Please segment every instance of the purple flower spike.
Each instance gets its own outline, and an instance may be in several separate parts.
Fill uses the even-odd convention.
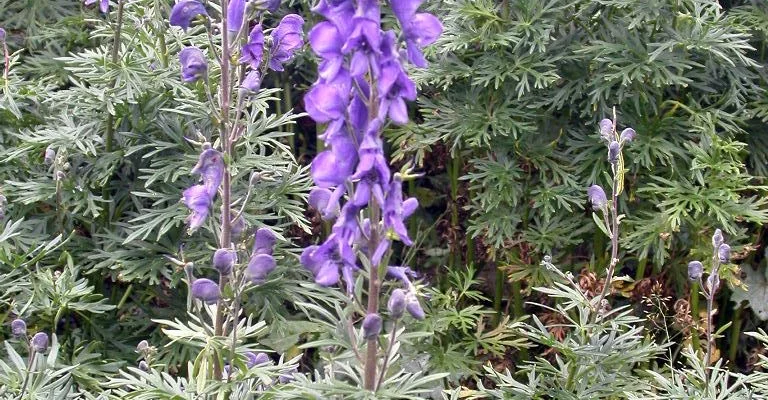
[[[387,307],[390,314],[393,318],[398,319],[403,316],[406,306],[406,292],[402,289],[398,288],[393,290],[390,296]]]
[[[236,254],[235,250],[222,248],[216,250],[213,256],[212,263],[214,268],[224,275],[228,275],[231,271],[236,261]]]
[[[30,342],[31,347],[35,352],[42,353],[46,351],[48,347],[49,341],[48,335],[43,332],[37,332],[33,337]]]
[[[293,14],[289,14],[284,17],[271,35],[273,42],[273,46],[271,50],[270,68],[276,71],[283,71],[283,64],[287,63],[294,57],[294,53],[303,46],[302,29],[304,21],[299,15]]]
[[[208,279],[203,278],[195,280],[192,284],[191,291],[193,297],[202,301],[208,304],[213,304],[217,302],[221,296],[220,288],[216,283]]]
[[[622,131],[620,135],[620,139],[621,143],[625,143],[633,141],[636,135],[636,133],[634,129],[630,128],[627,128]]]
[[[264,41],[264,36],[261,24],[254,26],[249,34],[249,39],[246,45],[243,46],[241,58],[240,58],[239,62],[245,64],[249,64],[254,70],[258,70],[263,59]]]
[[[274,246],[277,240],[277,238],[271,230],[267,228],[259,228],[255,234],[254,244],[252,252],[255,255],[263,254],[272,255]]]
[[[25,321],[21,319],[16,319],[11,322],[11,331],[13,335],[17,337],[21,337],[26,335],[27,327]]]
[[[195,0],[181,0],[173,6],[169,19],[172,26],[178,26],[186,31],[189,27],[193,19],[199,15],[208,15],[203,4]]]
[[[251,258],[246,270],[246,275],[252,282],[257,284],[262,283],[266,280],[268,274],[276,268],[276,263],[273,257],[268,254],[257,254]]]
[[[589,199],[592,204],[594,210],[598,210],[604,208],[607,204],[607,200],[606,195],[603,189],[598,185],[593,185],[588,188],[587,192]]]
[[[179,56],[181,66],[182,80],[186,82],[195,82],[206,75],[208,67],[207,60],[201,50],[196,47],[186,47],[180,51]]]
[[[270,359],[268,355],[262,352],[254,353],[249,351],[245,353],[246,359],[246,365],[249,369],[255,366],[262,365],[270,363]]]
[[[380,333],[382,329],[382,318],[376,313],[370,313],[365,316],[362,324],[363,332],[363,337],[366,339],[375,339]]]
[[[228,32],[238,33],[242,26],[246,3],[246,0],[233,0],[229,2],[228,9],[227,17],[228,21]]]

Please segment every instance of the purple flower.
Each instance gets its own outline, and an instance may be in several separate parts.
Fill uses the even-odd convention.
[[[216,283],[208,279],[203,278],[201,279],[197,279],[192,283],[191,290],[192,296],[208,304],[213,304],[217,302],[221,296],[220,288]]]
[[[193,82],[206,75],[208,67],[207,60],[202,52],[199,48],[192,46],[194,47],[186,47],[180,51],[179,56],[181,66],[182,80],[186,82]]]
[[[342,242],[338,233],[333,233],[328,238],[325,243],[319,246],[311,246],[305,249],[301,257],[301,263],[314,274],[316,283],[322,286],[331,286],[338,283],[340,276],[340,269],[345,268],[349,271],[356,269],[354,253],[350,250],[349,243]]]
[[[411,284],[410,278],[415,278],[417,275],[412,269],[406,266],[388,266],[387,269],[386,275],[388,278],[395,279],[403,283],[406,288],[410,288]]]
[[[690,280],[695,281],[699,280],[703,274],[703,264],[698,261],[691,261],[688,265],[688,276]]]
[[[267,228],[259,228],[255,234],[254,244],[252,251],[253,254],[263,254],[272,255],[274,246],[276,242],[277,238],[271,230]]]
[[[594,210],[598,210],[604,208],[607,204],[607,200],[606,195],[603,189],[598,185],[593,185],[588,188],[587,193]]]
[[[191,214],[187,218],[185,222],[189,225],[190,231],[193,231],[202,226],[207,218],[209,213],[209,209],[212,203],[212,199],[204,185],[196,185],[186,189],[183,193],[182,202],[191,210]]]
[[[217,270],[223,275],[227,275],[231,272],[232,268],[236,262],[237,254],[234,250],[225,248],[221,248],[216,250],[213,256],[212,261],[213,267]]]
[[[255,366],[266,364],[270,362],[270,358],[267,354],[262,352],[254,353],[249,351],[245,353],[246,359],[246,365],[248,368],[252,368]]]
[[[378,84],[378,88],[380,101],[379,112],[379,117],[382,118],[388,115],[393,122],[400,125],[408,123],[408,116],[406,100],[412,101],[416,99],[417,93],[415,83],[410,79],[402,65],[396,57],[389,57],[389,59],[381,64],[381,69]],[[395,41],[394,32],[390,31],[385,35],[384,42],[389,43]]]
[[[261,73],[257,70],[250,70],[247,74],[243,81],[241,86],[249,91],[254,92],[258,92],[260,88],[261,82]]]
[[[100,0],[100,11],[103,13],[107,13],[109,9],[109,0]],[[93,4],[98,0],[85,0],[84,2],[86,6],[88,6]]]
[[[406,309],[412,317],[418,320],[422,320],[426,317],[423,309],[420,304],[416,296],[412,293],[408,293],[406,297]]]
[[[370,66],[375,68],[376,64],[371,62],[376,56],[380,55],[380,43],[381,39],[380,16],[381,14],[378,0],[358,0],[354,16],[352,19],[352,29],[346,41],[342,47],[343,54],[352,54],[352,58],[350,62],[350,72],[351,76],[356,77],[361,76],[368,72]],[[337,21],[336,26],[341,26]]]
[[[215,196],[223,178],[224,170],[223,155],[218,151],[210,148],[203,151],[199,157],[198,161],[191,171],[191,174],[199,174],[202,178],[203,184],[211,197]]]
[[[312,11],[316,12],[324,17],[336,26],[341,34],[342,38],[346,38],[351,33],[352,25],[350,22],[353,18],[355,13],[355,3],[351,0],[320,0],[316,6],[312,8]]]
[[[6,40],[6,31],[4,28],[0,27],[0,43],[4,43]]]
[[[266,280],[267,275],[276,268],[276,263],[273,257],[268,254],[257,254],[252,256],[246,270],[246,275],[252,282],[257,284],[262,283]]]
[[[402,317],[406,307],[406,292],[402,289],[398,288],[393,290],[390,296],[387,306],[389,312],[392,317],[396,319]]]
[[[271,49],[270,68],[276,71],[283,71],[283,65],[292,59],[296,50],[300,49],[303,45],[302,32],[302,28],[304,21],[299,15],[293,14],[289,14],[284,17],[276,28],[271,34],[273,44]]]
[[[150,368],[148,364],[145,360],[141,360],[138,365],[138,368],[143,371],[146,372],[147,372],[151,369]]]
[[[348,138],[339,138],[333,142],[332,148],[319,153],[312,162],[310,170],[312,178],[317,186],[324,188],[328,188],[338,186],[343,186],[347,178],[351,176],[354,171],[358,159],[357,150],[353,142]]]
[[[599,127],[601,138],[606,141],[609,142],[613,140],[613,120],[607,119],[602,119],[599,123]]]
[[[408,60],[417,67],[425,68],[427,63],[421,50],[422,48],[435,42],[442,32],[443,28],[441,23],[434,15],[427,13],[420,13],[416,14],[416,11],[423,0],[391,0],[391,5],[394,13],[400,23],[406,43]]]
[[[609,143],[608,154],[608,161],[612,164],[616,164],[618,161],[618,159],[620,151],[620,145],[617,141],[613,141]]]
[[[47,165],[51,165],[54,163],[56,154],[53,148],[53,145],[49,145],[46,149],[44,153],[44,163]]]
[[[241,27],[242,27],[245,8],[246,4],[246,0],[231,0],[228,5],[227,15],[228,23],[228,31],[235,33],[239,32]]]
[[[727,263],[730,261],[730,257],[731,249],[729,245],[724,243],[719,246],[717,253],[718,253],[718,258],[721,263]]]
[[[249,34],[249,39],[242,49],[242,54],[239,62],[249,64],[254,70],[258,70],[263,59],[264,41],[264,35],[260,24],[253,27]]]
[[[327,188],[315,187],[310,192],[308,200],[309,205],[319,211],[323,220],[327,221],[332,220],[338,216],[339,210],[338,202],[333,205],[329,211],[329,205],[333,193],[329,190]]]
[[[362,324],[363,334],[364,339],[375,339],[380,333],[382,329],[382,318],[376,313],[370,313],[365,316]]]
[[[341,50],[344,39],[337,27],[329,22],[325,21],[319,23],[309,32],[308,37],[310,45],[315,53],[322,58],[318,70],[319,76],[325,81],[334,79],[344,63],[344,56]]]
[[[367,205],[372,194],[380,205],[385,204],[384,193],[384,189],[389,187],[390,173],[388,164],[383,152],[383,144],[381,139],[371,134],[366,134],[359,150],[360,158],[355,174],[350,177],[351,179],[360,180],[353,197],[352,202],[356,205],[361,207]],[[374,131],[379,128],[373,127]]]
[[[169,19],[172,26],[178,26],[186,31],[195,17],[199,15],[208,15],[203,4],[195,0],[181,0],[173,6]]]
[[[273,13],[279,8],[281,0],[250,0],[252,4],[253,4],[255,8],[262,9]]]
[[[33,337],[30,342],[31,347],[35,352],[42,353],[46,351],[48,347],[49,339],[47,334],[43,332],[37,332]]]
[[[403,207],[402,180],[399,174],[396,174],[389,187],[383,209],[384,226],[394,231],[403,243],[410,246],[414,243],[409,237],[407,229],[404,224],[405,217]]]
[[[13,335],[17,337],[21,337],[26,335],[27,327],[25,321],[21,319],[14,319],[11,323],[11,331]]]
[[[622,144],[625,143],[630,142],[635,138],[636,134],[635,130],[631,128],[626,128],[621,132],[620,137],[620,141]]]

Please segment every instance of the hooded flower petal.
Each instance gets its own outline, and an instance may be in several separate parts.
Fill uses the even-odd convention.
[[[250,70],[244,79],[241,86],[249,91],[254,92],[258,92],[260,88],[261,82],[261,73],[257,70]]]
[[[387,308],[391,316],[396,319],[401,317],[405,311],[406,303],[406,292],[402,289],[398,288],[393,290],[388,301]]]
[[[261,24],[254,26],[249,34],[249,39],[246,45],[243,46],[241,57],[239,61],[240,63],[249,64],[254,70],[258,70],[263,59],[264,43],[264,36]]]
[[[311,175],[314,181],[317,186],[326,188],[343,185],[346,180],[353,172],[357,161],[357,150],[354,145],[350,140],[339,140],[334,142],[332,149],[324,151],[316,156],[311,165]]]
[[[192,296],[208,304],[216,303],[220,299],[221,293],[218,284],[208,279],[203,278],[201,279],[197,279],[192,283],[191,290]]]
[[[607,200],[606,195],[603,189],[598,185],[593,185],[588,188],[587,192],[589,199],[592,204],[594,210],[598,210],[601,209],[607,205]]]
[[[231,0],[228,5],[228,11],[227,15],[228,23],[228,31],[236,33],[239,32],[240,28],[242,27],[244,14],[246,4],[246,0]]]
[[[180,27],[185,30],[189,28],[192,20],[199,15],[208,15],[203,4],[195,0],[181,0],[173,6],[169,19],[171,25]]]
[[[179,56],[181,67],[183,81],[188,82],[192,82],[196,81],[207,74],[208,65],[207,60],[202,52],[199,48],[192,46],[194,47],[186,47],[180,51]]]
[[[305,95],[304,100],[306,109],[310,116],[315,122],[322,123],[326,123],[333,120],[343,118],[347,104],[340,88],[329,84],[316,85]]]
[[[216,250],[214,254],[212,260],[212,266],[222,274],[228,275],[231,271],[236,261],[237,253],[231,249],[221,248]]]
[[[204,185],[196,185],[186,189],[183,193],[182,202],[191,210],[191,214],[187,217],[186,221],[191,232],[203,225],[209,213],[209,208],[212,203],[212,198]]]
[[[302,28],[304,21],[299,15],[293,14],[289,14],[284,17],[276,29],[272,31],[271,35],[273,44],[271,51],[270,63],[270,68],[276,71],[283,71],[283,65],[292,59],[295,52],[303,46],[302,34],[303,34]]]
[[[442,33],[443,27],[438,18],[431,14],[427,13],[418,13],[411,20],[405,31],[408,60],[417,67],[426,68],[427,64],[421,49],[435,42]]]
[[[380,334],[382,329],[383,321],[380,315],[376,313],[370,313],[365,316],[362,324],[363,334],[364,339],[374,339]]]
[[[221,153],[213,149],[205,149],[200,155],[197,163],[191,171],[192,174],[197,174],[201,175],[203,183],[210,197],[214,198],[223,178],[224,168],[223,157]]]
[[[318,69],[319,74],[322,79],[329,80],[333,79],[343,65],[344,57],[341,51],[344,39],[336,26],[329,22],[326,21],[318,23],[309,33],[308,38],[310,45],[315,53],[323,59]]]
[[[277,238],[271,230],[267,228],[259,228],[255,234],[254,245],[252,251],[253,254],[263,254],[272,255],[274,246],[277,240]]]
[[[252,256],[246,270],[246,276],[254,283],[261,283],[265,281],[268,274],[276,268],[276,262],[272,256],[268,254],[257,254]]]

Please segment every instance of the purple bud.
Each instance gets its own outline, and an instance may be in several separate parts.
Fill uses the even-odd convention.
[[[713,248],[717,249],[721,248],[720,247],[724,242],[724,238],[721,230],[720,229],[716,229],[712,237],[712,240]]]
[[[172,26],[178,26],[185,30],[189,28],[192,20],[199,15],[208,15],[203,4],[195,0],[181,0],[173,6],[169,19]]]
[[[262,352],[256,353],[250,352],[246,352],[245,355],[247,359],[246,362],[246,366],[249,368],[260,365],[266,364],[270,362],[270,358],[267,354]]]
[[[49,339],[47,334],[43,332],[38,332],[32,337],[30,344],[31,347],[35,352],[42,353],[46,351],[48,347]]]
[[[257,70],[251,70],[246,76],[243,80],[241,87],[251,92],[258,92],[260,88],[261,82],[261,73]]]
[[[21,319],[16,319],[11,322],[11,329],[13,336],[20,337],[24,336],[26,335],[27,327],[25,321]]]
[[[232,268],[235,263],[236,259],[236,253],[234,250],[221,248],[215,251],[212,261],[213,267],[217,270],[222,274],[227,275],[231,272]]]
[[[718,257],[721,263],[728,263],[730,260],[730,246],[724,243],[719,246],[718,251]]]
[[[221,295],[220,289],[218,285],[214,282],[208,279],[202,278],[194,281],[191,288],[192,296],[208,304],[212,304],[216,303],[219,299]]]
[[[136,347],[137,352],[142,353],[148,350],[150,346],[147,340],[143,340],[139,342]]]
[[[382,329],[382,318],[376,313],[370,313],[365,316],[362,325],[364,339],[373,339],[377,337],[380,333]]]
[[[425,313],[418,300],[416,296],[410,293],[406,297],[406,309],[412,317],[418,320],[423,320],[425,317]]]
[[[603,208],[607,205],[607,200],[606,195],[603,189],[598,185],[593,185],[588,188],[587,192],[589,200],[592,204],[594,210],[599,210]]]
[[[150,368],[146,361],[143,360],[139,362],[138,367],[141,370],[145,372],[149,372]]]
[[[271,255],[273,252],[273,248],[275,244],[277,239],[274,233],[270,229],[266,228],[259,228],[255,234],[254,246],[252,251],[254,255],[262,254],[266,254]]]
[[[600,121],[599,123],[600,135],[603,140],[610,142],[613,138],[613,121],[607,118]]]
[[[633,141],[635,137],[636,133],[634,129],[630,128],[626,128],[621,132],[620,137],[620,141],[623,143],[627,143]]]
[[[269,254],[255,254],[250,260],[246,270],[246,276],[254,283],[262,283],[265,281],[268,274],[275,269],[276,263],[273,257]]]
[[[245,218],[240,214],[233,222],[231,228],[231,234],[234,241],[237,241],[242,233],[246,228],[246,223]]]
[[[309,205],[319,211],[322,219],[326,221],[335,219],[339,213],[338,203],[328,211],[328,206],[333,194],[330,190],[325,188],[316,187],[311,190],[308,200]]]
[[[688,265],[688,276],[691,281],[698,281],[702,277],[703,273],[703,264],[698,261],[691,261]]]
[[[52,145],[49,145],[46,149],[44,155],[44,162],[46,165],[50,165],[54,163],[55,157],[55,152]]]
[[[393,290],[390,296],[387,307],[389,312],[392,317],[396,319],[401,318],[405,310],[406,304],[406,292],[402,289],[398,288]]]
[[[202,77],[207,73],[208,66],[207,61],[203,53],[199,48],[193,46],[191,47],[186,47],[179,53],[182,75],[182,80],[186,82],[192,82],[196,81]]]
[[[620,146],[618,142],[617,141],[613,141],[609,144],[608,157],[608,161],[612,164],[616,164],[618,161],[619,154],[620,150]]]

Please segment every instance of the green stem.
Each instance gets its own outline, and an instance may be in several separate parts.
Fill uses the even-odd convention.
[[[502,303],[504,292],[504,282],[506,277],[503,271],[496,265],[496,279],[494,293],[493,304],[495,315],[493,320],[493,324],[496,325],[498,324],[501,318],[502,310]]]
[[[117,11],[117,17],[114,28],[113,45],[111,52],[111,62],[113,66],[117,64],[119,60],[121,39],[121,35],[123,20],[124,4],[124,0],[118,0]],[[114,141],[114,116],[108,112],[105,139],[105,148],[108,153],[113,151]],[[114,90],[117,84],[117,79],[112,81],[111,89]]]
[[[743,314],[743,305],[740,305],[736,310],[732,320],[732,324],[730,332],[729,345],[729,352],[728,356],[730,361],[731,367],[735,367],[736,363],[736,359],[741,329]]]
[[[696,325],[698,325],[699,317],[699,284],[696,282],[692,282],[690,292],[690,311]],[[700,348],[700,341],[698,331],[697,329],[694,329],[691,335],[693,347],[697,353]]]
[[[635,278],[636,281],[642,280],[644,277],[647,264],[647,258],[643,258],[639,260]]]
[[[366,390],[375,391],[376,387],[378,342],[378,338],[376,337],[367,340],[364,377],[364,386]],[[368,282],[368,291],[367,314],[377,313],[379,306],[379,283],[380,265],[371,265]],[[378,229],[380,216],[378,205],[372,193],[370,208],[371,234],[369,247],[374,250],[378,245],[380,239]]]

